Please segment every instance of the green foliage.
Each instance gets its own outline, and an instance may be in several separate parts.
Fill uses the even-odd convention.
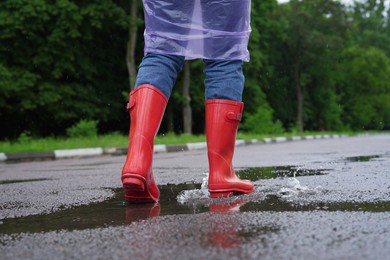
[[[383,51],[373,47],[366,49],[356,46],[352,46],[343,52],[343,60],[340,65],[343,72],[339,82],[339,90],[342,94],[342,101],[344,112],[344,119],[345,123],[355,130],[364,129],[380,129],[386,124],[390,123],[389,119],[390,87],[390,60]]]
[[[17,143],[22,144],[28,144],[34,139],[30,136],[32,135],[28,132],[25,132],[21,133],[17,139]]]
[[[302,1],[292,0],[289,4],[283,5],[278,11],[280,17],[285,20],[286,26],[284,32],[286,36],[282,41],[275,43],[279,53],[275,53],[275,66],[279,72],[279,77],[274,79],[275,85],[265,92],[270,98],[271,105],[276,111],[275,115],[283,121],[285,127],[294,124],[301,131],[305,129],[331,130],[339,127],[341,120],[341,113],[337,108],[337,95],[334,95],[335,89],[333,78],[336,72],[335,65],[340,51],[344,46],[346,35],[346,16],[342,5],[338,2],[330,0],[306,0]]]
[[[123,9],[112,1],[74,1],[66,0],[56,1],[34,0],[5,0],[0,2],[0,78],[0,119],[7,122],[7,126],[0,129],[0,137],[15,137],[21,132],[27,130],[36,135],[64,134],[64,129],[81,118],[99,118],[102,122],[118,119],[119,111],[122,109],[120,91],[125,86],[126,78],[125,64],[119,62],[124,55],[125,43],[121,38],[126,36],[127,15]]]
[[[268,105],[264,104],[257,107],[256,112],[247,116],[245,121],[240,128],[246,132],[257,134],[279,134],[284,133],[283,127],[280,121],[273,121],[273,111]]]
[[[326,0],[293,0],[281,5],[275,0],[252,1],[251,36],[249,46],[252,60],[244,65],[246,80],[243,98],[246,107],[241,129],[258,133],[283,131],[280,124],[286,129],[298,129],[298,95],[300,90],[303,97],[301,104],[304,130],[380,129],[390,124],[389,60],[390,56],[390,12],[382,0],[355,1],[353,8],[346,9],[340,1]],[[0,139],[26,140],[31,136],[64,136],[68,128],[80,120],[99,120],[99,132],[123,131],[128,131],[128,114],[124,107],[129,89],[126,65],[126,44],[128,39],[129,11],[130,6],[128,1],[23,0],[2,0],[0,7],[0,121],[5,122],[0,129]],[[191,63],[191,103],[193,115],[193,133],[204,133],[204,64],[200,59]],[[183,98],[181,92],[182,79],[180,74],[161,127],[162,132],[173,131],[181,133]],[[143,34],[142,7],[140,3],[138,13],[138,35],[135,59],[139,62],[143,55]]]
[[[273,19],[278,6],[277,1],[273,0],[265,0],[263,1],[252,1],[252,17],[251,15],[252,30],[248,48],[251,56],[251,61],[244,64],[244,71],[246,78],[243,100],[245,104],[245,111],[244,116],[253,113],[257,110],[258,104],[265,104],[269,102],[269,99],[265,96],[264,90],[271,87],[272,83],[270,80],[274,75],[274,67],[272,66],[273,42],[279,41],[284,37],[283,33],[284,19]]]
[[[87,120],[80,120],[79,122],[66,130],[68,136],[72,138],[83,137],[96,137],[97,135],[97,121]]]

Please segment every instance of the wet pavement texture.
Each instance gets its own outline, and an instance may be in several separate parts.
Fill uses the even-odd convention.
[[[209,199],[207,191],[207,151],[155,154],[154,167],[155,178],[161,191],[161,201],[157,204],[131,205],[124,203],[120,180],[120,171],[125,158],[121,156],[115,157],[83,158],[54,161],[0,164],[0,259],[102,259],[106,258],[155,259],[181,258],[186,259],[243,259],[387,259],[390,252],[390,135],[376,135],[243,146],[236,148],[234,164],[239,176],[254,181],[256,192],[246,195],[220,199]]]

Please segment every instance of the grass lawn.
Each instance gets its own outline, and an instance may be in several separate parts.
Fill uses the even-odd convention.
[[[40,152],[64,149],[89,148],[100,147],[127,147],[128,141],[128,136],[115,133],[113,134],[101,135],[93,137],[67,138],[55,138],[53,137],[36,139],[32,138],[25,138],[21,140],[11,142],[9,141],[0,141],[0,153],[34,152]],[[155,144],[181,144],[197,142],[205,142],[205,135],[186,135],[188,134],[177,135],[170,133],[166,134],[158,135],[155,140]],[[276,137],[271,135],[260,135],[244,133],[238,133],[237,138],[238,139],[248,140],[255,139],[261,140],[265,138]],[[299,136],[325,134],[346,134],[351,135],[352,133],[317,132],[304,132],[306,133],[298,134],[288,133],[276,136],[282,136],[286,137],[293,136]]]

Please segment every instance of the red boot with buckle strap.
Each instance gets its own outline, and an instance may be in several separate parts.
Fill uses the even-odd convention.
[[[153,177],[152,164],[154,149],[154,138],[158,131],[168,101],[165,95],[159,90],[153,86],[145,84],[138,87],[130,93],[130,100],[127,107],[129,111],[130,117],[129,146],[128,147],[127,158],[122,170],[122,181],[125,192],[125,200],[131,203],[149,203],[158,201],[160,193]]]
[[[234,171],[232,163],[238,126],[241,119],[244,105],[244,103],[229,100],[214,99],[206,101],[206,133],[208,152],[209,168],[208,189],[212,198],[227,197],[234,195],[236,193],[241,193],[245,194],[254,192],[254,187],[253,183],[247,180],[242,180],[237,177]]]

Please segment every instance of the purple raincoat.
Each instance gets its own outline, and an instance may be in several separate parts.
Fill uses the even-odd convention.
[[[168,54],[184,56],[188,59],[194,59],[199,58],[219,60],[238,60],[249,61],[248,42],[251,30],[250,23],[250,12],[251,0],[143,0],[146,28],[144,33],[145,43],[145,53],[153,53]]]

